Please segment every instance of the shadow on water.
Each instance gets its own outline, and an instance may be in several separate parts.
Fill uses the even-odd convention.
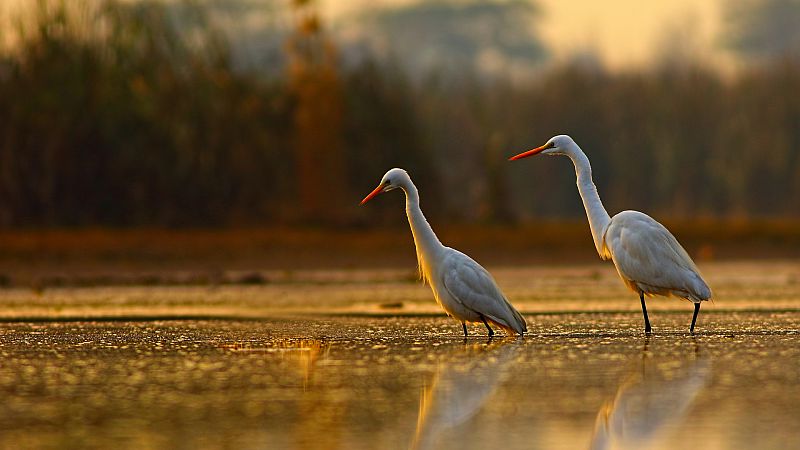
[[[695,399],[710,381],[712,373],[711,359],[700,354],[700,348],[696,342],[693,354],[678,359],[661,357],[649,350],[649,338],[645,343],[640,356],[632,361],[632,368],[620,385],[615,396],[603,405],[597,415],[594,432],[590,446],[590,450],[624,449],[641,449],[655,447],[677,426],[685,419],[692,406]]]
[[[436,372],[429,385],[424,386],[420,396],[418,420],[415,434],[410,449],[431,449],[438,448],[439,438],[444,431],[455,429],[474,417],[502,383],[508,371],[509,364],[521,350],[523,343],[522,338],[508,337],[498,341],[490,340],[487,345],[473,344],[465,344],[463,354],[447,362],[439,361]]]

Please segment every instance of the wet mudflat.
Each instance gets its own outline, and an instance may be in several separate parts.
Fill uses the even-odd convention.
[[[506,449],[652,448],[785,449],[800,441],[800,312],[790,310],[702,311],[696,336],[687,335],[690,307],[680,311],[657,311],[651,314],[655,333],[649,338],[642,334],[638,311],[585,313],[555,312],[526,314],[531,332],[523,338],[486,338],[483,327],[471,326],[472,337],[464,340],[456,323],[439,315],[404,316],[290,315],[244,320],[125,320],[0,322],[0,448],[135,448],[404,449],[409,448]]]

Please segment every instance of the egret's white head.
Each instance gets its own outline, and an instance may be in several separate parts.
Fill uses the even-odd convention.
[[[572,138],[567,135],[558,135],[551,138],[543,145],[534,149],[524,152],[509,158],[509,160],[516,160],[540,154],[545,155],[569,155],[579,148]]]
[[[398,168],[393,168],[386,172],[386,173],[382,178],[378,186],[359,203],[362,205],[376,196],[384,192],[387,192],[407,185],[411,178],[405,170]]]

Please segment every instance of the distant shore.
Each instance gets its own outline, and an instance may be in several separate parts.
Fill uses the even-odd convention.
[[[416,263],[412,240],[406,227],[392,228],[343,228],[339,229],[278,227],[231,229],[142,229],[0,230],[0,286],[29,285],[36,280],[47,285],[142,284],[259,284],[264,282],[258,271],[293,270],[364,269],[368,268],[413,269]],[[533,223],[515,226],[487,225],[447,225],[434,228],[444,243],[467,253],[484,264],[491,266],[552,265],[597,262],[586,223],[581,221]],[[800,259],[800,221],[704,221],[695,223],[673,222],[666,223],[701,267],[705,260]]]

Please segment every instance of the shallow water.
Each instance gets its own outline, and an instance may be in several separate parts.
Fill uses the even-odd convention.
[[[486,338],[483,326],[470,326],[470,338],[463,340],[460,325],[446,318],[410,269],[264,272],[264,284],[256,286],[128,286],[0,290],[0,448],[84,448],[387,449],[438,448],[471,449],[708,448],[713,449],[792,448],[800,439],[800,261],[742,261],[703,263],[702,268],[715,293],[715,301],[702,304],[695,337],[687,334],[692,311],[689,303],[662,298],[647,301],[655,334],[645,338],[638,298],[623,287],[611,264],[491,268],[501,287],[528,319],[530,333],[521,339]]]
[[[0,289],[0,320],[108,318],[112,317],[145,318],[270,318],[277,314],[298,313],[405,315],[441,315],[441,310],[432,297],[430,289],[420,283],[413,266],[401,269],[367,270],[343,270],[263,271],[264,284],[252,286],[208,285],[167,286],[60,287]],[[551,266],[489,267],[504,292],[522,313],[568,312],[640,312],[639,298],[624,286],[611,263],[598,261],[593,264]],[[800,260],[794,261],[742,261],[704,262],[700,268],[714,292],[714,301],[702,304],[701,318],[706,312],[741,311],[800,311]],[[682,312],[691,316],[692,307],[688,302],[671,299],[653,298],[648,301],[648,310]]]
[[[472,326],[467,341],[461,336],[460,326],[441,315],[417,317],[304,316],[254,320],[166,320],[71,322],[0,322],[0,397],[0,448],[161,448],[378,449],[445,448],[463,449],[700,448],[711,449],[792,448],[800,439],[800,311],[701,311],[697,336],[686,334],[691,310],[678,313],[657,311],[650,315],[655,333],[649,338],[642,334],[640,312],[527,314],[531,332],[523,338],[486,338],[484,327]]]

